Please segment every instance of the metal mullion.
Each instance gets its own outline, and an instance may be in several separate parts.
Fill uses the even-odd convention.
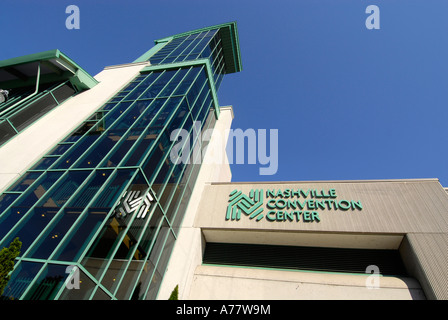
[[[120,139],[114,146],[103,158],[98,164],[102,164],[105,160],[107,158],[126,140],[125,138],[128,133],[133,130],[136,124],[145,114],[160,95],[160,94],[173,80],[180,71],[182,69],[178,69],[176,72],[159,93],[156,97],[151,99],[152,101],[145,109],[141,114],[133,123],[127,130]],[[132,146],[128,151],[122,158],[121,162],[116,166],[119,167],[122,162],[124,158],[126,158],[129,153],[132,150]],[[158,80],[160,76],[159,75],[151,84],[142,94],[142,95]],[[176,90],[181,82],[183,81],[192,68],[184,75],[182,79],[179,83],[174,90]],[[159,113],[163,110],[163,106],[165,105],[168,100],[167,100],[159,111],[154,118],[155,119]],[[146,131],[146,128],[142,130],[142,133]],[[134,145],[138,142],[138,138],[134,143]],[[134,100],[137,101],[138,99]]]
[[[193,153],[197,143],[201,144],[200,148],[201,147],[202,149],[202,143],[199,139],[199,134],[198,136],[193,144],[193,147],[191,151],[190,150],[190,155],[193,154],[194,156],[194,153]],[[181,178],[185,171],[188,166],[189,165],[185,165],[180,176],[180,178],[176,183],[175,189],[176,188],[177,188],[182,179]],[[168,209],[171,204],[171,202],[174,196],[174,193],[173,193],[167,202],[167,207]],[[192,164],[194,165],[197,159],[195,157]],[[195,155],[198,157],[202,157],[202,151],[199,155]],[[199,111],[195,121],[198,119],[200,113]],[[176,213],[173,216],[173,220],[174,220]],[[189,179],[188,177],[187,182],[188,184]],[[206,129],[208,129],[209,125],[208,125]],[[202,160],[201,162],[201,167],[202,165]],[[182,194],[182,196],[184,192],[183,190]],[[162,208],[164,211],[166,210]]]
[[[58,99],[54,96],[53,92],[64,85],[68,83],[70,81],[65,81],[54,87],[50,90],[48,90],[48,94],[49,92],[50,94],[53,98],[57,104],[58,105],[62,104],[58,101]],[[76,93],[76,90],[75,91]]]
[[[16,133],[17,135],[19,132],[12,123],[9,119],[10,118],[5,118],[5,120],[12,128]]]
[[[43,200],[55,187],[68,173],[67,171],[66,173],[62,174],[53,184],[40,198],[36,203],[32,205],[20,219],[15,223],[14,227],[11,228],[8,233],[4,235],[3,239],[0,241],[0,245],[17,229],[19,224],[31,214],[33,210],[36,206],[40,205]],[[10,205],[7,209],[10,209],[13,204],[21,197],[25,194],[31,193],[32,188],[39,180],[39,184],[40,183],[45,175],[45,171],[38,179],[29,186],[27,190]],[[3,215],[7,213],[6,209],[3,214],[0,217],[0,219]]]
[[[124,101],[128,101],[128,100],[125,99],[130,96],[144,80],[153,74],[156,74],[152,71],[145,76],[145,77],[140,80],[136,81],[131,81],[133,82],[137,82],[138,84],[126,94],[123,97],[117,104]],[[130,99],[129,101],[135,101],[139,100],[140,97],[145,93],[146,93],[151,86],[156,83],[157,80],[164,75],[165,72],[161,72],[150,84],[148,84],[147,88],[143,90],[141,94],[136,98],[134,100]]]
[[[204,46],[203,50],[199,53],[199,56],[202,55],[202,54],[206,48],[214,38],[215,37],[217,33],[215,33],[215,35],[211,37],[209,41],[207,42],[207,46]],[[221,38],[219,38],[219,39],[211,52],[209,57],[212,57],[214,52],[218,46],[221,42]],[[208,57],[203,57],[206,58]]]
[[[28,254],[35,244],[37,244],[44,235],[46,231],[50,229],[50,226],[53,227],[53,225],[58,222],[54,222],[57,218],[63,214],[64,212],[65,207],[73,200],[90,181],[95,174],[95,170],[91,170],[93,171],[87,176],[83,182],[77,189],[67,200],[62,207],[61,206],[56,214],[47,225],[39,234],[35,239],[30,245],[28,249],[23,253],[22,257],[26,256]],[[63,240],[62,238],[61,243]],[[50,256],[48,257],[51,257],[51,253]]]
[[[94,130],[95,126],[102,120],[106,117],[107,113],[109,113],[115,109],[122,101],[116,103],[116,105],[110,110],[105,110],[108,111],[101,119],[89,121],[83,121],[86,122],[97,122],[87,131],[75,142],[73,142],[73,146],[69,148],[66,152],[67,153],[74,149],[77,144],[81,143],[84,139],[90,132]],[[130,104],[124,113],[122,114],[106,129],[104,131],[98,138],[98,139],[102,136],[107,132],[109,132],[110,128],[114,125],[120,120],[121,120],[124,115],[126,115],[133,105],[138,98],[134,102]],[[70,167],[63,170],[76,169],[74,166],[93,146],[96,146],[96,141],[86,149]],[[150,84],[152,85],[164,72],[163,72]],[[59,160],[52,164],[50,168],[58,164]],[[147,91],[145,89],[139,97]],[[135,88],[128,93],[130,94]],[[67,135],[64,139],[67,139]],[[106,102],[103,106],[107,104]],[[72,131],[70,135],[74,132]],[[94,111],[97,112],[99,111]]]
[[[151,99],[153,100],[145,109],[137,119],[135,119],[134,123],[129,127],[123,135],[102,159],[103,160],[99,161],[99,165],[104,164],[104,163],[109,157],[112,154],[119,148],[126,139],[127,134],[128,134],[134,129],[137,122],[141,119],[154,103],[155,99]],[[118,164],[117,167],[119,167]]]
[[[9,107],[9,106],[14,104],[16,102],[14,101],[19,101],[24,96],[26,96],[26,93],[30,92],[31,94],[32,90],[30,90],[21,95],[13,97],[7,100],[4,104],[2,108],[0,108],[0,114]]]
[[[76,130],[80,128],[84,123],[89,122],[96,122],[92,127],[83,134],[77,141],[73,142],[71,147],[65,151],[65,155],[66,154],[75,148],[76,148],[76,146],[82,142],[84,138],[90,134],[95,128],[98,124],[101,119],[94,121],[85,121],[79,126],[74,130]],[[73,164],[68,168],[59,169],[55,168],[54,167],[59,164],[62,158],[61,156],[61,158],[53,163],[47,170],[60,170],[65,171],[70,169],[75,170],[76,170],[76,168],[72,168]],[[63,140],[65,140],[70,136],[72,135],[73,131],[69,134],[70,135],[65,136]],[[38,159],[33,166],[39,161],[42,159]]]
[[[167,185],[167,181],[164,181],[163,184],[164,185],[162,190],[156,197],[161,198],[159,196],[163,195],[163,193],[165,190]],[[194,124],[194,122],[198,119],[196,118],[197,119],[193,121],[193,125],[189,132],[189,136],[191,136],[195,129]],[[174,171],[174,169],[177,167],[173,166],[167,176],[169,177]],[[172,144],[167,153],[167,156],[171,151],[174,146],[174,144]],[[189,153],[189,157],[193,154],[194,150],[194,148],[192,148]],[[186,144],[187,142],[190,143],[190,140],[183,142],[182,149]],[[199,134],[193,142],[193,145],[195,144],[194,142],[198,140],[199,138]],[[187,164],[186,163],[183,169],[182,167],[182,172],[184,171],[187,166]],[[162,210],[165,215],[165,209],[161,206],[160,206]],[[155,176],[160,172],[161,168],[161,166],[155,175]],[[167,220],[168,224],[169,223],[171,229],[171,223]],[[166,155],[163,160],[164,162],[167,157]],[[185,124],[187,120],[184,120],[183,124]],[[178,165],[180,164],[175,164]]]
[[[218,51],[216,55],[218,56],[219,54],[222,50],[222,44],[221,47],[220,46],[220,45],[222,41],[220,37],[219,39],[214,47],[211,51],[210,56],[207,58],[211,58],[215,52],[218,48],[219,47],[220,47],[219,51]]]
[[[172,62],[176,62],[180,56],[185,55],[187,56],[189,53],[184,54],[184,52],[188,52],[189,51],[185,51],[188,49],[192,46],[193,42],[199,38],[200,33],[198,33],[191,43],[187,46],[185,47],[183,51],[178,54],[177,53],[176,59]],[[193,51],[201,41],[200,39],[197,44],[194,46]],[[187,38],[182,41],[183,44],[187,39]],[[189,50],[190,54],[192,50],[190,48],[190,52]],[[170,55],[171,57],[171,54]]]
[[[122,231],[123,234],[120,236],[119,243],[122,242],[123,239],[126,235],[134,221],[136,217],[136,213],[131,218],[129,223],[125,230]],[[109,261],[101,277],[100,276],[101,281],[105,274],[107,269],[110,264],[112,259],[115,255],[118,250],[119,246],[116,246],[116,247],[112,253],[111,256],[112,257]],[[155,176],[159,173],[163,166],[159,166],[157,172],[155,172],[153,180],[148,186],[149,189],[152,189],[152,185],[154,182]],[[175,110],[170,117],[167,122],[170,122],[174,115],[177,111],[182,103],[182,100],[181,100]],[[163,163],[168,156],[169,155],[168,151],[163,160],[159,163]],[[143,203],[144,202],[141,202],[138,207],[139,208],[135,211],[138,212],[141,207]],[[187,118],[186,117],[182,123],[182,127],[186,122]],[[143,171],[142,169],[141,172],[146,179],[146,176]],[[171,150],[173,146],[173,145],[168,149]],[[150,217],[148,217],[148,222],[150,219]]]
[[[198,78],[201,72],[204,68],[205,67],[201,67],[201,69],[196,76],[189,87],[186,91],[187,92],[189,92],[194,84]],[[140,162],[141,164],[145,162],[149,156],[153,149],[156,144],[155,143],[156,141],[154,143],[148,151],[145,157]],[[145,132],[147,132],[150,128],[150,127],[153,122],[152,120],[151,123],[146,127]],[[161,131],[161,133],[166,128],[166,124]],[[144,134],[143,133],[139,139],[143,139]],[[168,120],[168,122],[170,121],[172,117],[175,112],[172,113],[170,120]],[[156,140],[159,140],[160,136],[160,133]],[[184,99],[186,99],[186,93],[184,96]],[[183,100],[181,100],[178,106],[179,108],[179,106],[182,101]],[[124,158],[122,161],[125,160]],[[179,85],[181,83],[180,81]],[[176,110],[177,112],[177,107]],[[155,116],[154,119],[156,118]],[[137,140],[136,143],[138,142]]]
[[[161,249],[156,261],[156,263],[154,263],[154,269],[152,273],[151,277],[148,283],[150,283],[149,284],[144,295],[142,300],[145,300],[151,286],[151,283],[157,268],[160,258],[166,247],[166,242],[168,238],[169,233],[168,231],[163,242],[163,245],[161,245]],[[135,291],[135,287],[137,284],[134,285],[134,289]],[[163,281],[163,276],[162,277],[161,281]],[[174,248],[174,244],[172,249],[173,250]],[[170,257],[171,259],[171,255],[170,253]],[[164,275],[165,272],[163,272],[163,274]],[[157,293],[158,295],[158,290]]]
[[[160,64],[164,63],[165,60],[170,57],[174,57],[173,52],[177,50],[186,40],[190,40],[190,38],[193,38],[192,42],[198,38],[199,34],[196,35],[190,34],[177,45],[176,48],[172,49],[170,53],[163,58],[163,60],[159,62]],[[176,55],[176,57],[177,57],[181,56],[184,51],[192,44],[190,43],[181,53]],[[176,60],[175,58],[174,60]]]
[[[191,49],[190,50],[186,56],[190,55],[202,41],[211,31],[210,29],[198,42],[195,46]],[[191,44],[178,56],[180,57],[185,50],[191,46]],[[198,33],[196,38],[195,39],[195,40],[198,39],[201,33]],[[210,42],[212,38],[210,38],[206,45]],[[180,61],[185,61],[186,57],[183,57],[185,58]],[[201,52],[205,49],[205,46],[204,48]],[[177,60],[173,61],[174,62],[178,61]]]
[[[90,206],[98,197],[103,191],[105,187],[112,179],[112,177],[115,177],[116,171],[116,169],[115,169],[98,190],[82,211],[78,218],[76,220],[60,242],[55,248],[48,258],[50,261],[53,257],[58,251],[71,234],[75,228],[80,222],[84,217],[88,211],[88,209]],[[76,194],[80,192],[80,188],[74,193]],[[99,170],[95,169],[92,173],[95,173]],[[75,262],[79,263],[79,260]]]
[[[118,164],[117,167],[122,167],[122,164],[126,162],[131,154],[135,151],[135,149],[138,145],[143,139],[147,132],[150,128],[154,121],[161,113],[165,107],[169,100],[169,98],[168,97],[154,117],[147,126],[143,129],[142,133],[137,139],[134,143],[132,147],[130,148],[122,158]],[[156,100],[157,98],[153,99]],[[140,168],[140,166],[137,167]]]
[[[50,94],[58,105],[60,105],[59,101],[55,98],[52,92],[62,86],[66,84],[68,81],[66,81],[56,85],[42,91],[32,98],[29,102],[24,105],[17,108],[12,109],[10,114],[5,116],[9,118],[10,117],[14,115],[18,112],[28,107],[33,103],[39,100],[43,97],[48,94]]]
[[[171,225],[167,219],[166,220],[165,212],[161,205],[159,201],[159,196],[153,192],[153,194],[156,199],[156,203],[150,215],[144,225],[143,229],[145,230],[151,219],[154,212],[156,206],[158,205],[159,209],[162,211],[163,215],[161,220],[165,220],[168,225],[171,231]],[[114,296],[118,290],[123,279],[125,274],[125,273],[129,266],[132,259],[128,259],[128,261],[125,266],[123,273],[121,276],[116,288],[115,287]],[[134,254],[144,235],[144,231],[139,235],[139,237],[136,244],[135,244],[130,256],[132,257]],[[151,191],[153,182],[149,182],[145,174],[141,171]],[[111,256],[111,260],[115,255],[118,249],[118,245]],[[104,277],[110,264],[110,262],[101,276]],[[130,223],[127,229],[126,228],[126,233],[122,237],[121,241],[129,230],[131,225]],[[161,165],[154,176],[157,176],[160,171],[162,167]],[[187,121],[187,116],[182,123],[182,128]],[[160,163],[164,162],[168,156],[169,152],[168,151],[164,159]],[[171,175],[175,167],[173,167],[167,176]],[[193,126],[188,133],[193,132],[194,128]],[[172,150],[174,144],[172,144],[168,150]],[[164,182],[164,190],[166,187],[166,182]],[[183,144],[184,147],[187,142],[186,140]],[[191,149],[190,154],[194,151]]]
[[[170,95],[166,100],[165,102],[160,109],[149,123],[145,128],[139,138],[138,138],[130,149],[122,159],[118,165],[119,166],[126,162],[131,154],[133,153],[146,134],[151,128],[151,126],[158,117],[162,112],[164,110],[165,106],[170,99]],[[189,72],[185,74],[183,78],[176,87],[173,91],[174,92],[183,81],[188,74],[195,68],[191,66]],[[199,71],[192,83],[192,84],[195,82],[198,77],[200,73]],[[160,90],[159,94],[163,91],[168,84],[168,83]],[[150,154],[155,144],[154,144],[147,153]],[[146,160],[146,156],[143,161],[139,162],[142,163]],[[158,99],[159,95],[154,98],[154,99]],[[189,88],[187,91],[191,89],[191,84]],[[183,101],[181,100],[179,104]],[[161,133],[163,130],[162,128]]]
[[[199,99],[199,98],[202,93],[202,92],[207,85],[208,83],[208,79],[206,78],[203,85],[202,85],[201,89],[197,95],[196,98],[192,104],[192,109],[193,109],[196,103]]]
[[[103,290],[105,294],[109,296],[113,301],[114,297],[110,291],[98,282],[96,278],[91,275],[89,271],[80,264],[76,263],[77,264],[72,264],[70,265],[74,265],[78,268],[95,284],[95,288],[91,292],[96,293],[98,287]],[[66,285],[70,278],[71,273],[65,281],[63,286],[61,286],[61,287],[56,295],[54,300],[59,300],[60,297],[64,291]],[[93,297],[92,293],[89,298],[89,300]]]
[[[138,100],[138,98],[146,92],[152,84],[154,84],[164,72],[162,72],[148,87],[148,88],[141,93],[127,108],[125,112],[124,112],[112,123],[111,123],[109,127],[103,131],[96,141],[85,150],[72,164],[69,168],[69,169],[73,168],[78,165],[82,158],[90,152],[90,150],[97,146],[101,141],[100,140],[101,137],[105,137],[110,132],[112,127],[124,118],[130,111],[134,105]],[[103,162],[104,158],[99,162],[99,163]],[[172,82],[170,81],[166,83]],[[123,137],[119,139],[121,140]],[[119,104],[118,102],[117,105]],[[114,108],[115,109],[116,105]]]
[[[222,55],[221,58],[217,66],[218,67],[213,69],[215,69],[213,75],[213,79],[216,85],[218,81],[217,82],[218,78],[223,74],[221,73],[225,66],[224,62],[224,58]],[[220,63],[223,62],[222,64]],[[216,74],[216,79],[215,77]]]
[[[23,300],[34,285],[37,281],[37,280],[43,272],[48,265],[48,262],[43,262],[43,265],[39,271],[35,276],[32,281],[28,284],[26,288],[22,294],[19,298],[19,300]]]
[[[174,116],[179,109],[184,99],[186,100],[186,97],[185,97],[181,99],[176,107],[173,111],[170,116],[166,121],[165,123],[166,123],[163,127],[163,128],[158,135],[149,151],[148,151],[144,157],[140,162],[140,167],[143,165],[150,156],[152,151],[159,142],[161,138],[162,134],[167,128],[168,125],[174,117]]]
[[[193,171],[194,168],[192,168],[192,169],[189,174],[189,175],[186,180],[185,185],[186,186],[188,186],[188,184],[190,181]],[[177,216],[180,203],[180,201],[177,205],[177,208],[176,208],[172,218],[173,220],[174,221]],[[202,152],[196,156],[198,157],[194,159],[193,160],[193,165],[194,165],[197,158],[201,158],[202,156]],[[174,196],[174,193],[169,200],[167,207],[168,209],[171,204],[171,202]],[[186,188],[183,189],[181,196],[180,194],[179,198],[182,198],[185,192]],[[200,144],[200,147],[202,151],[202,142],[199,140],[196,142]],[[183,170],[183,174],[184,172],[188,166],[185,166]],[[181,181],[181,179],[180,179],[177,184],[176,187],[178,186]],[[202,161],[201,159],[200,166],[201,167],[199,170],[202,168]],[[175,233],[174,235],[177,240],[177,236]],[[207,130],[209,128],[210,124],[207,126]],[[187,209],[188,207],[188,203],[186,207]]]
[[[163,64],[166,59],[170,56],[172,52],[178,48],[184,41],[188,39],[191,35],[188,36],[188,37],[183,40],[177,45],[176,46],[174,49],[171,49],[170,54],[166,55],[165,56],[159,63],[159,64]],[[170,42],[174,40],[176,39],[171,40]],[[167,47],[169,44],[168,42]]]
[[[219,56],[219,62],[216,63],[216,67],[215,68],[214,63],[212,63],[210,64],[213,70],[213,75],[216,74],[216,70],[219,66],[219,65],[224,58],[224,55],[223,54],[219,54],[223,51],[221,47],[217,55],[218,58]],[[214,62],[216,62],[215,60]]]
[[[163,218],[161,219],[159,227],[152,241],[149,252],[151,251],[157,238],[158,233],[160,232],[160,228],[163,224],[164,219],[169,227],[169,232],[171,232],[176,240],[177,236],[172,229],[171,223],[166,217],[165,209],[161,205],[158,201],[156,202],[159,204],[159,208],[163,213]],[[182,175],[185,171],[188,166],[189,165],[185,165],[179,178],[176,184],[176,188],[177,188],[182,179]],[[149,259],[150,255],[149,253],[147,257],[144,261],[140,269],[139,274],[137,278],[140,277],[145,264]],[[159,255],[156,263],[154,263],[154,268],[153,273],[150,277],[152,278],[156,269],[160,255]],[[174,196],[174,192],[170,197],[167,208],[169,206]],[[188,183],[190,178],[193,171],[192,169],[185,185],[189,184]],[[173,216],[173,222],[176,215],[177,215],[177,210]],[[196,140],[198,144],[199,142],[200,144],[199,135]],[[194,153],[194,146],[190,153],[190,155]],[[184,189],[181,196],[184,194],[186,189]],[[164,242],[163,249],[165,246],[166,238]],[[135,283],[133,290],[135,290],[136,285]],[[147,292],[148,292],[150,285],[148,285]],[[114,293],[118,290],[119,286],[117,288]],[[125,276],[123,272],[122,278]],[[164,190],[166,187],[166,182],[165,184]],[[160,254],[164,251],[162,249]],[[202,154],[197,155],[200,157]],[[168,238],[168,232],[166,236]],[[139,242],[142,240],[140,238]],[[194,165],[194,160],[193,163]],[[149,223],[149,218],[148,221]]]
[[[127,270],[128,269],[136,250],[142,239],[145,233],[146,228],[151,220],[157,207],[160,209],[160,206],[157,201],[156,201],[142,229],[142,231],[137,242],[131,252],[130,257],[127,261],[123,270],[122,274],[119,279],[116,287],[112,293],[116,297],[117,292],[120,288],[121,283],[123,280]],[[101,279],[105,276],[107,272],[111,262],[115,256],[115,255],[118,250],[118,245],[110,259],[108,264],[103,273]],[[152,246],[156,237],[155,235],[150,245],[148,252],[151,252]],[[157,236],[160,225],[163,221],[163,214],[162,218],[155,232]],[[144,266],[146,259],[142,260]],[[127,227],[125,236],[129,230]],[[138,212],[140,208],[140,205],[139,207],[136,212]],[[148,188],[152,191],[150,187]],[[124,238],[123,236],[121,240]]]
[[[28,101],[26,102],[22,105],[19,104],[16,108],[11,109],[10,111],[8,110],[3,113],[6,114],[1,116],[7,118],[8,118],[14,115],[18,112],[26,108],[31,104],[40,99],[40,98],[48,93],[48,90],[45,90],[38,93],[38,94]]]
[[[76,262],[80,264],[81,264],[83,259],[84,259],[87,252],[90,248],[103,228],[110,216],[112,211],[114,211],[116,206],[117,206],[121,199],[121,197],[118,197],[118,198],[114,203],[109,212],[104,220],[97,229],[97,230],[92,236],[86,247],[80,255],[80,256]],[[135,170],[135,171],[132,175],[129,181],[126,185],[124,189],[125,190],[127,190],[137,175],[139,171],[140,170]],[[114,171],[118,171],[118,168],[115,168]]]
[[[222,75],[222,72],[225,67],[225,63],[223,55],[219,63],[219,70],[218,75]]]
[[[161,164],[163,164],[168,157],[174,145],[174,143],[171,143],[170,148],[169,146],[168,150],[163,158],[158,162]],[[157,176],[161,170],[163,165],[160,165],[156,172],[155,171],[152,180],[151,182],[150,180],[150,187],[152,187]],[[182,129],[187,121],[189,115],[190,117],[191,111],[190,113],[189,111],[188,116],[186,116],[181,125],[181,127]],[[181,103],[180,103],[176,110],[178,109]],[[176,112],[173,112],[173,116],[175,113]],[[193,128],[193,126],[191,130],[192,132]],[[171,117],[170,120],[168,121],[171,121]],[[186,143],[185,141],[184,145]],[[179,134],[178,135],[179,137]],[[177,137],[176,138],[177,140]]]
[[[156,242],[158,236],[163,225],[164,219],[164,217],[162,217],[162,219],[160,221],[156,231],[149,247],[148,253],[147,257],[143,260],[141,261],[143,262],[139,272],[136,278],[139,279],[140,279],[142,272],[144,268],[143,268],[145,264],[149,259],[151,255],[152,250]],[[150,278],[151,281],[153,274],[156,269],[157,264],[154,264],[154,269]],[[138,283],[136,281],[133,287],[132,292],[134,291]],[[116,288],[114,292],[115,295],[115,293],[119,287]]]
[[[106,265],[104,268],[104,270],[98,278],[98,282],[99,280],[100,284],[106,274],[110,265],[111,264],[114,257],[120,246],[118,245],[121,243],[131,227],[137,216],[137,214],[144,203],[144,201],[141,201],[136,210],[129,221],[127,227],[123,230],[120,231],[121,235],[118,236],[114,243],[118,243],[117,244],[113,250],[110,255],[110,257],[107,261]],[[147,220],[149,224],[149,222],[155,209],[154,209],[151,214],[148,218]],[[149,192],[151,188],[148,184],[148,192]],[[156,201],[154,208],[157,204],[157,202]],[[113,292],[114,296],[115,296],[115,291]],[[142,233],[144,233],[144,230],[142,230]]]
[[[212,68],[214,69],[213,75],[217,74],[217,70],[219,69],[221,70],[223,65],[225,64],[222,64],[221,66],[221,62],[223,62],[224,58],[223,54],[222,56],[221,54],[219,60],[216,64],[216,67]],[[222,51],[221,49],[220,53]]]

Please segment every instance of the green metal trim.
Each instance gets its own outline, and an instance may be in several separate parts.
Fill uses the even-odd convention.
[[[211,26],[194,30],[155,40],[156,46],[140,57],[136,60],[134,62],[146,61],[163,46],[158,47],[159,43],[164,45],[172,40],[177,38],[199,33],[218,29],[222,40],[223,53],[226,64],[226,73],[233,73],[242,71],[242,63],[237,25],[236,21],[227,23]],[[154,52],[150,51],[154,49]],[[148,57],[145,59],[142,57]]]
[[[206,67],[206,72],[209,83],[212,96],[213,104],[214,102],[215,115],[217,119],[219,118],[220,108],[216,89],[211,65],[210,60],[205,58],[206,59],[200,59],[191,61],[187,61],[171,63],[151,66],[147,66],[140,71],[140,73],[177,68],[192,66],[203,65]]]
[[[156,43],[156,45],[142,55],[140,57],[133,61],[133,63],[148,61],[152,56],[165,46],[168,42],[159,42],[161,43]]]
[[[8,68],[19,65],[28,64],[36,62],[48,62],[49,60],[53,60],[65,67],[68,71],[57,74],[42,75],[41,83],[45,83],[57,81],[71,80],[79,91],[89,89],[99,83],[99,82],[83,69],[75,62],[59,50],[57,49],[23,56],[0,61],[0,68]],[[25,86],[35,84],[35,77],[31,77],[25,80],[21,79],[17,80],[4,81],[1,85],[6,88],[22,87]]]

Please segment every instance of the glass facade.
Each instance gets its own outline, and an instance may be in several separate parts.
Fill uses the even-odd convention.
[[[7,246],[17,236],[22,243],[21,252],[2,299],[155,299],[162,281],[200,166],[200,160],[176,164],[170,161],[170,153],[179,138],[170,134],[176,129],[186,129],[194,138],[190,143],[191,156],[202,157],[200,153],[193,154],[195,146],[202,150],[201,142],[193,132],[199,123],[202,131],[214,127],[217,102],[213,94],[220,84],[226,69],[219,29],[211,29],[173,38],[149,59],[153,67],[146,68],[82,124],[38,161],[0,196],[0,248]],[[68,284],[77,278],[79,288],[72,290]],[[199,59],[208,59],[209,64],[191,63]],[[78,277],[74,278],[70,270],[75,270]]]
[[[70,84],[70,81],[65,81],[61,83],[56,83],[44,84],[39,87],[40,91],[31,99],[21,103],[21,101],[32,95],[35,90],[34,86],[14,89],[11,93],[8,100],[4,103],[0,103],[0,146],[8,141],[14,136],[22,131],[38,119],[76,93],[76,89]]]

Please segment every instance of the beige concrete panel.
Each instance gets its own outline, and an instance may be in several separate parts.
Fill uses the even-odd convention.
[[[426,299],[417,281],[411,278],[383,277],[372,278],[368,275],[363,275],[309,272],[230,267],[206,266],[200,266],[196,270],[188,299],[251,300],[342,300],[346,299],[355,300],[397,300]]]
[[[291,182],[241,183],[213,184],[205,188],[198,214],[195,222],[195,226],[206,229],[224,229],[278,231],[290,232],[301,231],[326,232],[381,233],[392,233],[403,234],[409,232],[447,232],[448,228],[447,219],[443,212],[448,212],[448,200],[443,189],[437,180],[433,179],[426,180],[356,181]],[[318,210],[320,221],[307,222],[303,221],[269,221],[266,217],[268,210],[266,206],[267,199],[265,194],[264,213],[265,217],[259,222],[243,214],[239,221],[225,220],[230,191],[237,189],[248,195],[251,189],[263,189],[264,193],[269,189],[287,189],[312,189],[323,190],[336,189],[336,201],[341,199],[358,201],[362,203],[363,210]]]

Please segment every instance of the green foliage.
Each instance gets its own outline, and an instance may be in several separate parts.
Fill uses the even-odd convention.
[[[15,238],[8,248],[3,248],[0,252],[0,295],[2,295],[5,288],[7,284],[10,279],[10,273],[14,267],[14,262],[15,258],[19,255],[22,244],[19,240],[19,238]]]
[[[168,300],[178,300],[178,285],[176,285],[176,286],[172,292]]]

